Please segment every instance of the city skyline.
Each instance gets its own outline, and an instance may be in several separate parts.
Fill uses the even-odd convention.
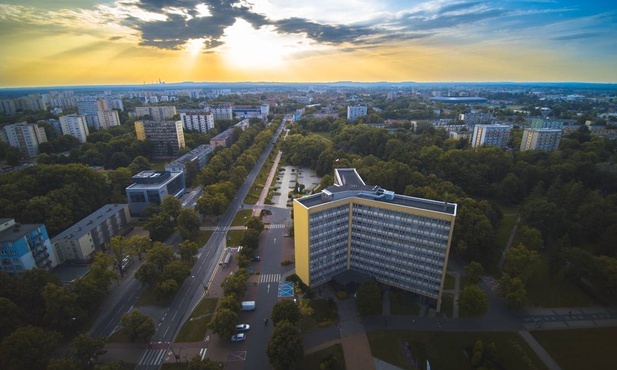
[[[617,24],[617,6],[608,1],[575,2],[570,0],[500,1],[398,1],[352,0],[339,2],[286,0],[223,1],[209,0],[60,0],[51,4],[34,0],[0,0],[0,88],[13,87],[152,83],[160,80],[169,83],[188,81],[203,82],[328,82],[346,80],[363,82],[380,81],[453,82],[474,81],[617,82],[617,42],[614,37]]]

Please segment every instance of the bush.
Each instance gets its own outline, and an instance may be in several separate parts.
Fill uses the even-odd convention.
[[[282,267],[283,266],[286,266],[291,264],[294,263],[290,260],[285,260],[281,262]]]
[[[341,290],[336,293],[337,298],[342,300],[347,299],[348,295],[346,292]]]

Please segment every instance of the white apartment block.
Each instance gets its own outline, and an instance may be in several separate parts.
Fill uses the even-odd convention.
[[[176,106],[158,106],[154,107],[135,107],[135,113],[138,117],[142,117],[148,115],[150,116],[152,121],[162,121],[173,118],[176,114]]]
[[[81,143],[86,142],[86,139],[89,134],[89,130],[86,121],[85,117],[81,115],[73,114],[59,117],[60,124],[63,135],[70,135],[76,137]]]
[[[347,109],[347,120],[353,120],[359,117],[367,115],[367,107],[365,106],[361,106],[357,105],[359,106],[348,106]]]
[[[508,125],[494,124],[487,125],[479,124],[474,127],[472,142],[471,141],[472,147],[491,146],[495,146],[504,149],[506,147],[510,137],[511,126]]]
[[[48,141],[43,127],[40,127],[36,124],[28,124],[27,122],[23,122],[5,126],[4,129],[9,145],[18,148],[24,157],[29,158],[35,158],[39,152],[38,147],[40,143]]]
[[[184,128],[187,130],[197,131],[203,133],[207,132],[214,128],[214,116],[212,112],[208,111],[189,111],[185,112],[180,112],[180,119]]]
[[[205,107],[205,109],[213,113],[214,120],[233,120],[233,109],[231,104],[222,104],[220,105],[210,105]]]
[[[97,112],[99,126],[98,129],[108,129],[111,127],[120,125],[120,121],[118,113],[116,110],[103,110]]]

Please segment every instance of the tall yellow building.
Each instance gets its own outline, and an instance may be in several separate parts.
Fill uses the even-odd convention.
[[[441,297],[457,208],[457,204],[399,195],[376,186],[367,186],[354,169],[336,169],[335,174],[335,185],[323,190],[318,194],[294,200],[294,229],[296,273],[304,283],[312,287],[318,286],[347,271],[355,271],[374,278],[379,282],[418,294],[426,302],[440,311]]]
[[[153,144],[153,156],[158,157],[172,157],[177,155],[180,149],[185,148],[185,143],[181,121],[135,121],[135,127],[136,135],[138,140],[150,140]]]

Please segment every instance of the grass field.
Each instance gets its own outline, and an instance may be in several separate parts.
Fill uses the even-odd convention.
[[[167,299],[158,300],[154,292],[154,288],[151,287],[144,292],[135,303],[135,306],[148,306],[167,307],[173,300],[176,295],[172,296]]]
[[[381,330],[367,333],[373,356],[404,369],[410,369],[424,370],[427,358],[433,369],[445,369],[472,370],[468,354],[473,348],[477,340],[482,340],[485,346],[491,343],[495,343],[499,359],[500,369],[509,370],[529,369],[544,370],[546,367],[518,334],[513,332],[436,332],[395,330],[387,331]],[[406,356],[404,350],[404,343],[407,343],[412,360],[419,366],[414,367]]]
[[[327,367],[328,370],[344,370],[346,369],[343,351],[341,344],[336,344],[332,346],[321,350],[306,356],[304,358],[297,368],[299,370],[311,370],[320,369],[320,364],[325,360],[333,356],[338,360],[338,366]]]
[[[252,210],[250,209],[245,209],[237,212],[232,222],[231,226],[245,226],[247,220],[252,214]]]
[[[193,311],[189,319],[185,323],[178,334],[174,341],[175,343],[203,341],[207,330],[207,326],[212,318],[218,302],[218,298],[203,298]]]
[[[496,243],[498,248],[501,249],[505,248],[512,231],[516,222],[517,217],[516,216],[512,217],[504,217],[500,220],[499,225],[496,232]]]
[[[453,315],[454,295],[450,293],[443,293],[442,295],[441,308],[439,315],[449,317],[451,318]]]
[[[214,232],[210,230],[204,231],[200,230],[196,235],[188,239],[191,241],[195,242],[200,248],[206,244],[213,233]]]
[[[414,299],[411,293],[406,292],[402,291],[390,291],[390,310],[392,315],[404,315],[417,316],[420,310],[420,306]]]
[[[239,246],[241,242],[242,238],[244,234],[244,230],[231,230],[227,232],[227,242],[226,246],[228,247]]]
[[[549,272],[548,261],[543,257],[539,266],[530,280],[526,285],[529,300],[531,305],[542,307],[570,307],[591,306],[597,303],[593,299],[572,282],[559,274],[552,274]]]
[[[451,290],[455,288],[455,277],[449,274],[446,274],[445,282],[444,285],[444,289],[447,290]]]
[[[617,327],[609,328],[580,329],[564,330],[537,331],[531,333],[558,364],[562,370],[576,370],[583,369],[606,370],[615,369],[615,360],[613,352],[617,343]]]

